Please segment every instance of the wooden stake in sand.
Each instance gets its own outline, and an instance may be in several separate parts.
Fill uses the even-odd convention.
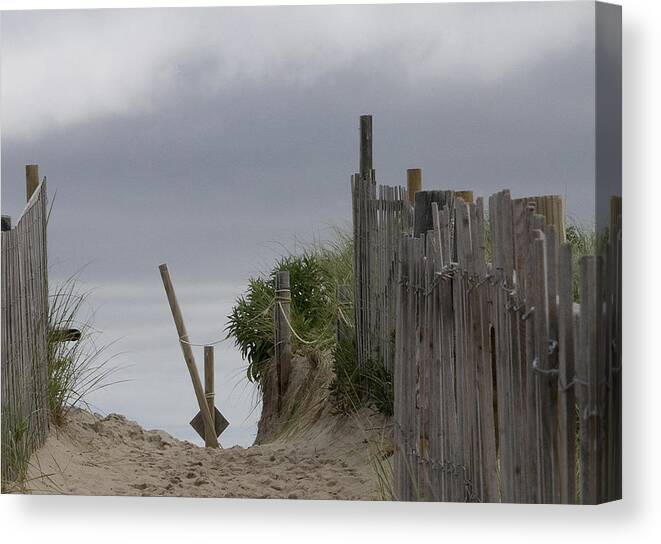
[[[209,440],[207,446],[217,448],[219,445],[216,436],[214,422],[207,403],[190,344],[187,332],[169,273],[167,264],[160,264],[159,269],[179,338],[183,356],[189,371],[198,403],[205,425],[205,442],[207,437]]]
[[[214,399],[215,395],[214,390],[214,345],[206,345],[204,348],[204,369],[205,391],[205,396],[213,425],[214,432],[208,433],[208,429],[205,428],[205,447],[213,447],[213,440],[216,440],[215,427],[215,408]]]
[[[278,384],[278,408],[279,410],[287,388],[290,373],[292,353],[290,324],[290,305],[291,301],[290,278],[288,271],[278,271],[276,275],[276,293],[274,311],[274,335],[275,339],[274,354],[274,358],[276,367]]]

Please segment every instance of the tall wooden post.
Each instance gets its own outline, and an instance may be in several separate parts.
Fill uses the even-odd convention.
[[[39,178],[38,165],[34,164],[32,165],[26,165],[26,201],[29,201],[34,192],[37,188],[39,184]]]
[[[205,425],[205,437],[210,437],[210,447],[218,447],[218,442],[215,433],[215,428],[211,414],[206,400],[194,357],[181,311],[168,270],[167,264],[160,264],[159,269],[168,300],[180,343],[185,362],[187,366],[193,385],[194,390]]]
[[[360,174],[362,179],[371,178],[373,167],[373,143],[372,120],[372,115],[360,115]]]
[[[211,436],[208,435],[208,429],[205,428],[205,446],[214,448],[213,441],[217,439],[215,432],[215,402],[214,379],[214,345],[206,345],[204,348],[204,370],[205,392],[205,397],[211,417],[214,428],[214,430]]]
[[[292,352],[291,341],[291,333],[289,325],[291,321],[290,312],[291,293],[290,288],[290,277],[288,271],[280,271],[276,272],[274,320],[275,334],[274,333],[275,347],[274,352],[278,386],[278,409],[282,408],[282,400],[287,388],[290,372]]]
[[[409,202],[412,206],[415,201],[415,194],[422,189],[422,172],[420,168],[414,168],[410,169],[407,169],[407,193]]]

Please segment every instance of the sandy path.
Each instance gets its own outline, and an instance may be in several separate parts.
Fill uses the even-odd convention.
[[[237,446],[222,450],[209,450],[176,439],[162,431],[147,431],[122,416],[112,414],[104,418],[79,410],[73,410],[66,425],[52,432],[46,444],[32,457],[27,491],[34,493],[101,495],[223,497],[310,499],[380,499],[378,479],[370,459],[366,440],[352,429],[325,429],[316,435],[307,435],[295,441],[268,444],[244,449]],[[352,425],[344,421],[344,427]]]

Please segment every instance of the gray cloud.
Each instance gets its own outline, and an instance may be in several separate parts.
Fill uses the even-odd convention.
[[[544,55],[585,44],[592,26],[590,2],[558,5],[411,5],[262,8],[226,8],[13,12],[3,16],[3,82],[4,125],[7,132],[28,138],[36,131],[49,130],[98,117],[159,111],[164,95],[185,93],[192,86],[210,94],[224,93],[228,89],[282,84],[304,88],[325,79],[329,73],[351,64],[368,65],[363,75],[385,73],[405,87],[439,81],[477,86],[493,85]],[[194,70],[199,58],[209,60],[204,71]]]

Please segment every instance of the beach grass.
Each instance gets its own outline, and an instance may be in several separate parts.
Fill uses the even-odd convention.
[[[111,380],[112,375],[119,369],[111,364],[114,358],[108,353],[112,344],[98,344],[97,339],[101,332],[92,325],[93,316],[85,315],[89,293],[80,287],[77,276],[73,275],[56,286],[49,298],[49,309],[48,318],[49,330],[47,346],[48,368],[48,400],[51,419],[55,425],[62,425],[70,409],[84,403],[87,396],[93,392],[117,382]],[[75,330],[80,332],[79,340],[63,341],[60,331]]]

